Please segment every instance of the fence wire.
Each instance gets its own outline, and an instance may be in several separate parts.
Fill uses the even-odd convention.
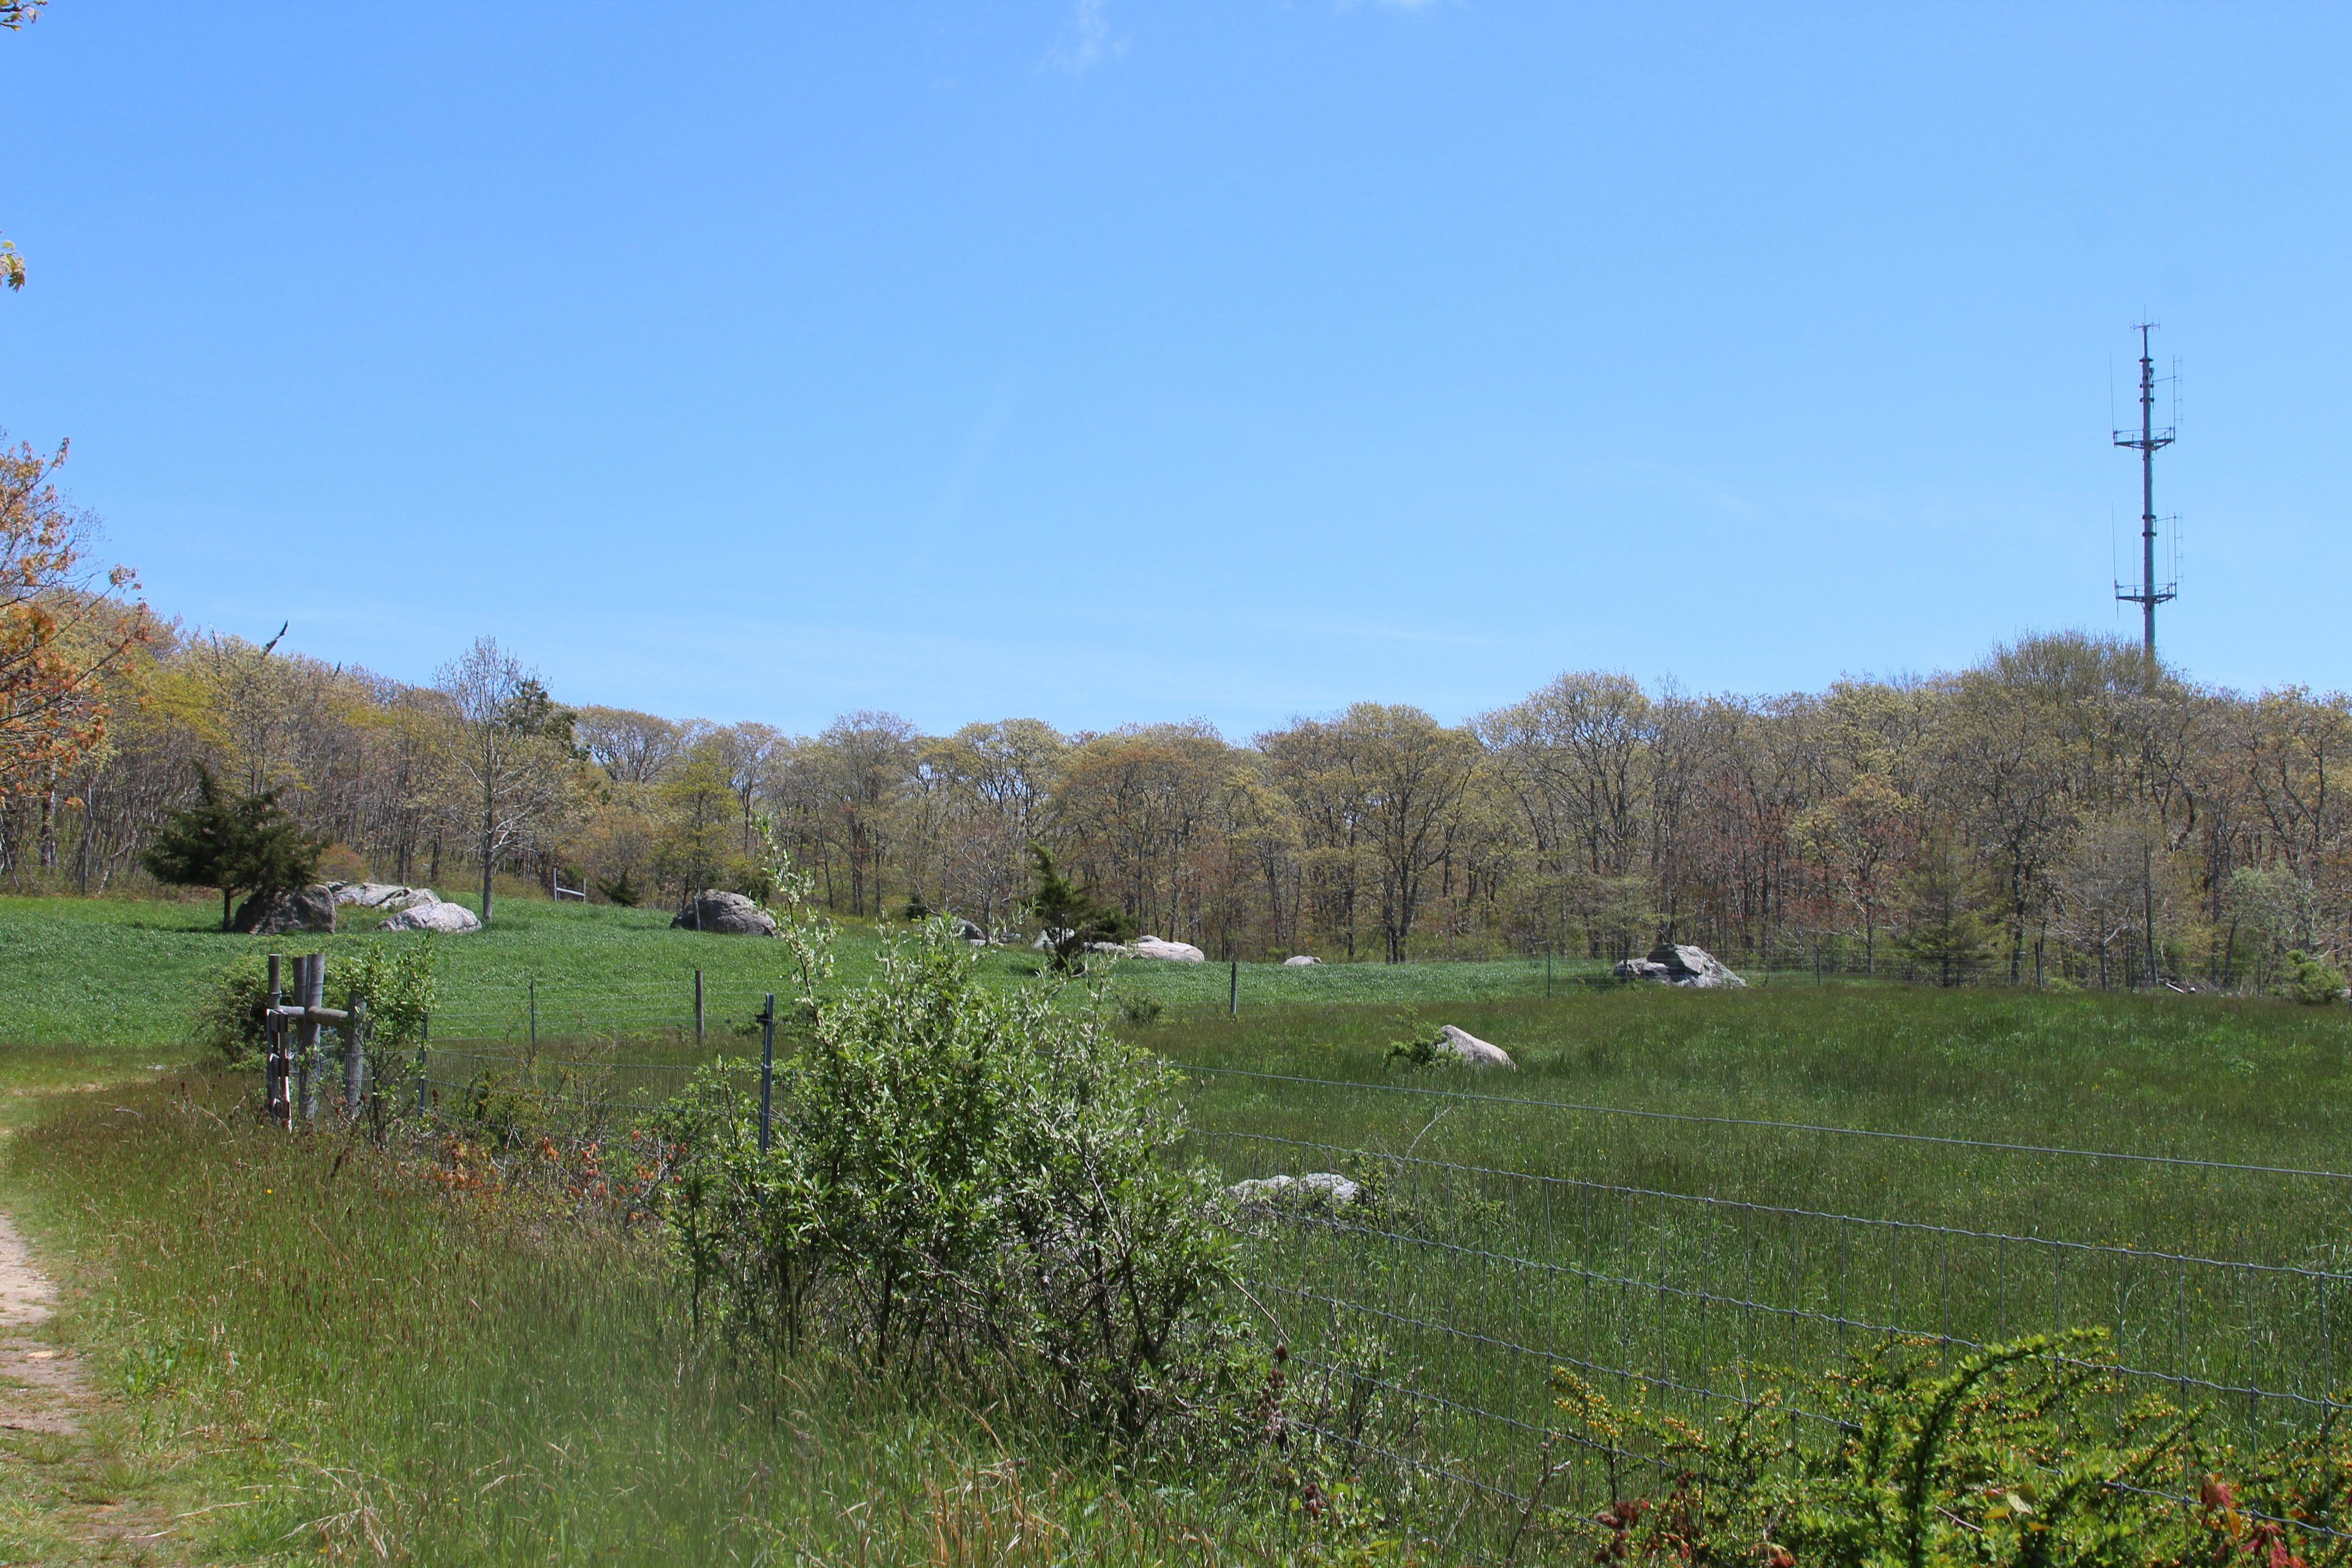
[[[2346,1410],[2333,1339],[2352,1298],[2352,1273],[2328,1265],[2214,1258],[2193,1250],[1880,1215],[1490,1165],[1224,1123],[1213,1099],[1195,1105],[1193,1148],[1229,1180],[1331,1172],[1359,1185],[1347,1204],[1251,1204],[1234,1223],[1246,1294],[1272,1321],[1302,1385],[1313,1384],[1300,1421],[1361,1466],[1452,1488],[1496,1517],[1545,1503],[1589,1502],[1659,1458],[1561,1430],[1554,1371],[1565,1368],[1616,1402],[1703,1426],[1748,1407],[1780,1374],[1822,1373],[1878,1344],[1923,1341],[1965,1352],[2034,1334],[2099,1328],[2112,1353],[2111,1415],[2151,1392],[2205,1412],[2220,1436],[2251,1449],[2338,1419]],[[621,1130],[677,1095],[719,1047],[717,1020],[752,1018],[764,996],[710,989],[699,1058],[647,1059],[647,1038],[693,1039],[691,997],[677,991],[555,995],[436,1015],[416,1086],[421,1106],[454,1121],[514,1123],[559,1117],[583,1130]],[[2335,1197],[2352,1175],[2324,1169],[1680,1112],[1177,1064],[1204,1079],[1255,1082],[1319,1106],[1334,1092],[1397,1095],[1560,1118],[1769,1133],[1826,1150],[1860,1141],[1998,1160],[2043,1160],[2143,1172],[2145,1180],[2311,1181]],[[2352,1540],[2319,1521],[2278,1521],[2317,1539]],[[1797,1409],[1797,1418],[1835,1426],[1829,1412]]]

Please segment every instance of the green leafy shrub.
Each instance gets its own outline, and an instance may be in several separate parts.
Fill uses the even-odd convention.
[[[414,1047],[421,1037],[436,996],[430,939],[396,947],[367,946],[355,958],[330,963],[328,1005],[340,1007],[352,994],[367,998],[370,1011],[370,1049],[384,1054]],[[225,967],[198,1005],[193,1023],[195,1043],[225,1063],[238,1066],[257,1061],[268,1045],[264,1014],[268,1000],[267,959],[260,954],[241,955]]]
[[[1615,1501],[1594,1516],[1560,1518],[1564,1530],[1592,1537],[1592,1560],[1892,1568],[1992,1563],[2080,1568],[2111,1564],[2242,1563],[2300,1568],[2317,1541],[2278,1522],[2295,1519],[2340,1529],[2347,1440],[2330,1426],[2249,1459],[2200,1440],[2198,1415],[2149,1397],[2124,1409],[2104,1331],[2081,1331],[1961,1352],[1918,1341],[1894,1342],[1857,1357],[1849,1370],[1792,1378],[1706,1431],[1638,1406],[1620,1407],[1564,1368],[1552,1374],[1570,1443],[1603,1456]],[[1656,1482],[1651,1492],[1634,1489],[1637,1475]],[[2203,1478],[2185,1496],[2184,1477]]]
[[[1098,1005],[1074,1010],[1051,984],[998,992],[978,984],[976,958],[944,920],[885,942],[876,981],[846,994],[827,994],[830,929],[808,915],[803,886],[787,879],[784,934],[800,964],[803,1043],[775,1077],[772,1148],[759,1150],[756,1072],[730,1063],[707,1069],[659,1120],[656,1134],[684,1153],[668,1189],[665,1215],[697,1308],[739,1339],[788,1345],[816,1337],[872,1371],[980,1378],[1003,1390],[1035,1394],[1066,1422],[1129,1443],[1220,1379],[1228,1243],[1210,1214],[1213,1175],[1181,1163],[1175,1074],[1105,1028]]]
[[[2287,952],[2283,978],[2278,989],[2280,994],[2305,1005],[2318,1005],[2335,1002],[2342,998],[2347,985],[2346,973],[2322,958],[2297,949]]]
[[[244,955],[234,960],[218,973],[210,990],[199,1000],[193,1021],[194,1042],[205,1051],[231,1067],[257,1061],[266,1047],[264,1012],[268,1000],[267,962],[261,955]]]

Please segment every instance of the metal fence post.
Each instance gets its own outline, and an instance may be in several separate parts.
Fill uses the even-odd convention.
[[[705,1043],[705,986],[703,971],[698,967],[693,971],[693,1008],[695,1040],[698,1047]]]
[[[1229,1016],[1238,1017],[1238,960],[1232,961],[1229,988]]]
[[[417,1086],[416,1090],[416,1113],[421,1118],[426,1111],[426,1076],[428,1064],[430,1016],[428,1012],[422,1019],[416,1058]]]
[[[762,1055],[761,1082],[761,1100],[758,1147],[762,1153],[770,1150],[772,1139],[774,1016],[774,994],[767,994],[761,1019],[762,1026]]]
[[[538,1039],[538,1016],[535,977],[529,979],[529,1043],[531,1052],[535,1055]]]

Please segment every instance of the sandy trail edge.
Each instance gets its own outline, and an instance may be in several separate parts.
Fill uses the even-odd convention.
[[[82,1431],[79,1415],[90,1397],[73,1353],[26,1335],[52,1317],[56,1297],[54,1283],[35,1266],[26,1247],[5,1212],[0,1212],[0,1428],[71,1436]]]

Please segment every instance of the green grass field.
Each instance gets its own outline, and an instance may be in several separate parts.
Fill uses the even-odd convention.
[[[1189,1068],[1196,1149],[1233,1177],[1334,1170],[1374,1192],[1360,1210],[1258,1224],[1246,1242],[1253,1299],[1307,1379],[1327,1379],[1379,1486],[1413,1484],[1460,1551],[1499,1537],[1534,1468],[1552,1365],[1579,1367],[1613,1396],[1697,1415],[1778,1365],[1820,1369],[1895,1331],[1982,1340],[2063,1326],[2104,1326],[2144,1391],[2205,1406],[2236,1441],[2268,1440],[2308,1419],[2340,1384],[2352,1181],[1842,1135],[1794,1124],[2352,1172],[2352,1028],[2344,1011],[2263,1001],[1790,984],[1727,994],[1597,985],[1559,965],[1546,1000],[1541,965],[1244,966],[1242,1016],[1226,1019],[1223,967],[1132,964],[1115,984],[1167,1006],[1138,1037]],[[182,999],[247,941],[210,933],[207,907],[9,900],[1,913],[0,1057],[11,1122],[0,1180],[8,1206],[70,1264],[84,1296],[68,1323],[125,1398],[106,1441],[123,1486],[209,1512],[183,1527],[195,1556],[372,1555],[371,1530],[415,1562],[1165,1562],[1279,1561],[1357,1550],[1243,1478],[1118,1473],[990,1413],[730,1363],[688,1335],[650,1244],[485,1194],[454,1201],[336,1140],[261,1133],[236,1115],[243,1080],[169,1074]],[[661,917],[516,901],[495,931],[444,943],[450,992],[495,1005],[538,981],[546,1060],[661,1058],[691,1057],[671,1026],[568,1027],[565,998],[678,985],[699,962],[729,1005],[772,984],[772,946],[668,932]],[[1506,1046],[1520,1070],[1486,1074],[1390,1062],[1408,1007]],[[985,958],[993,983],[1020,983],[1033,954]],[[873,936],[846,935],[845,980],[870,968]],[[1429,1484],[1434,1469],[1493,1489]]]
[[[219,932],[216,901],[0,897],[0,1043],[166,1050],[184,1045],[191,1009],[222,968],[244,953],[326,952],[332,991],[335,956],[369,943],[435,942],[447,1035],[526,1036],[534,988],[544,1035],[660,1037],[690,1021],[694,970],[704,970],[709,1017],[737,1024],[758,1010],[761,994],[785,984],[781,951],[772,942],[671,931],[667,912],[502,897],[492,927],[457,938],[375,934],[382,917],[344,910],[342,930],[322,937],[246,937]],[[1542,960],[1478,963],[1242,965],[1241,997],[1244,1010],[1412,1001],[1436,1002],[1544,994],[1548,967]],[[1226,1008],[1231,977],[1226,965],[1134,962],[1120,966],[1118,992],[1157,999],[1172,1013],[1204,1016]],[[875,930],[850,923],[838,948],[845,984],[870,975]],[[983,960],[993,980],[1019,984],[1038,970],[1040,954],[997,949]],[[1601,976],[1601,965],[1563,960],[1550,966],[1552,985],[1562,991]]]

